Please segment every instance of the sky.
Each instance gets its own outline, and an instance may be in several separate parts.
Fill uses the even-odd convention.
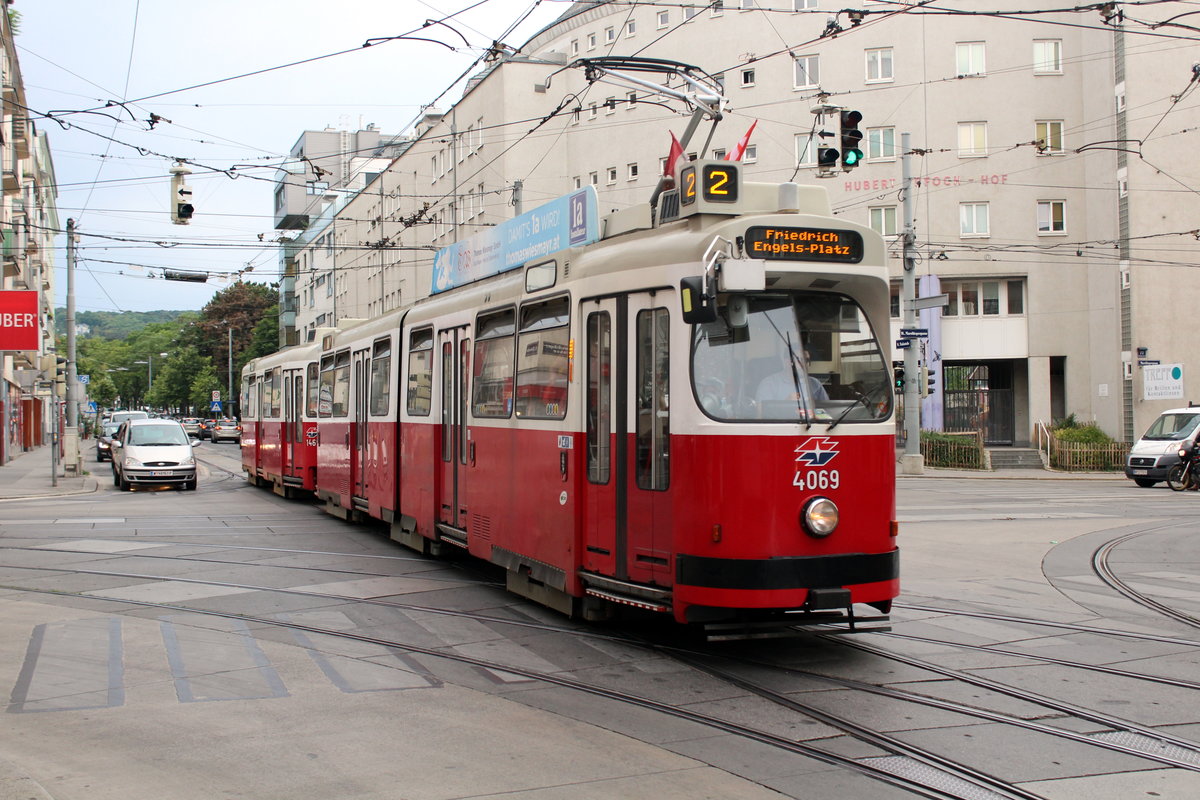
[[[240,273],[248,280],[271,282],[279,277],[272,209],[275,169],[305,129],[359,129],[373,122],[384,135],[408,132],[425,104],[446,108],[461,95],[462,83],[449,88],[494,39],[518,47],[569,7],[569,0],[216,0],[188,4],[165,0],[41,0],[13,4],[21,13],[16,43],[27,103],[38,130],[48,135],[57,183],[60,226],[74,218],[79,235],[76,301],[77,311],[136,311],[201,308]],[[191,161],[194,216],[190,225],[174,225],[170,218],[170,169],[179,157]],[[56,251],[56,305],[66,305],[65,236],[59,236]],[[213,272],[207,283],[164,281],[163,268]],[[439,41],[393,40],[362,48],[367,40],[405,34]],[[421,28],[428,19],[445,21]]]

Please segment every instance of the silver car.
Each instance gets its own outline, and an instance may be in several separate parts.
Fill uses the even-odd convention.
[[[195,459],[192,450],[200,442],[189,437],[180,422],[164,419],[132,419],[124,422],[112,440],[112,452],[113,484],[124,491],[135,485],[176,485],[186,490],[194,490],[197,484]]]

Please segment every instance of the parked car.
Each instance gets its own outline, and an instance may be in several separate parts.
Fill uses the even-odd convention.
[[[188,435],[192,438],[201,439],[200,433],[203,421],[199,418],[186,417],[181,419],[180,422]]]
[[[241,436],[241,427],[238,420],[230,418],[214,419],[214,426],[210,433],[210,439],[215,443],[226,440],[230,440],[240,442]]]
[[[189,436],[180,422],[160,419],[133,419],[123,423],[113,438],[111,456],[114,485],[125,491],[136,485],[177,485],[186,490],[195,490],[197,482],[193,447],[199,444],[199,440]]]
[[[112,412],[108,419],[104,421],[119,424],[129,419],[144,419],[149,417],[148,412],[135,410],[134,411],[124,410]]]
[[[1128,452],[1125,475],[1141,487],[1149,488],[1158,482],[1166,480],[1170,468],[1181,461],[1178,454],[1181,449],[1190,449],[1191,444],[1200,436],[1200,409],[1192,407],[1165,410]]]
[[[96,437],[96,456],[98,461],[111,460],[111,442],[114,435],[120,427],[119,423],[107,422],[100,425]]]

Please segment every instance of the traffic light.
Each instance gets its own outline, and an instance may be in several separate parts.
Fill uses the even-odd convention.
[[[863,137],[862,131],[858,127],[863,117],[860,112],[851,110],[841,110],[840,114],[841,136],[841,165],[844,171],[848,171],[858,165],[863,160],[863,153],[859,146]]]
[[[896,394],[903,394],[905,387],[905,372],[903,367],[894,367],[894,386]]]
[[[56,388],[56,395],[61,398],[66,397],[67,358],[57,357],[56,362],[54,379]]]
[[[920,397],[924,398],[928,396],[928,368],[925,366],[919,366],[918,383],[918,392]]]
[[[925,396],[933,395],[936,391],[937,373],[930,369],[926,369],[925,384]]]
[[[185,182],[185,176],[190,174],[190,170],[181,164],[177,164],[170,169],[172,175],[170,205],[172,222],[176,224],[188,224],[194,212],[194,207],[192,203],[192,189]]]
[[[838,162],[840,154],[836,148],[819,146],[817,150],[817,163],[819,168],[832,168],[836,166]]]

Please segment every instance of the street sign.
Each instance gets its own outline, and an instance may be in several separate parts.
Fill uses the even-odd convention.
[[[211,401],[220,401],[220,395],[221,394],[219,390],[213,390],[211,394]]]
[[[912,343],[912,339],[898,339],[895,343],[896,349],[909,349]]]
[[[900,335],[905,338],[926,338],[929,334],[929,330],[926,328],[901,328]]]
[[[77,376],[80,383],[86,385],[90,383],[90,375],[86,374],[81,374]]]
[[[1138,359],[1138,365],[1143,367],[1148,366],[1155,366],[1160,365],[1161,361],[1160,360],[1144,359]]]
[[[906,305],[914,310],[922,310],[932,308],[948,307],[949,299],[948,294],[940,294],[922,298],[918,298],[908,302]]]
[[[94,412],[98,412],[98,404],[94,401],[90,401],[88,404],[89,411]]]
[[[210,412],[221,413],[222,411],[222,403],[218,400],[214,400],[210,405]]]

